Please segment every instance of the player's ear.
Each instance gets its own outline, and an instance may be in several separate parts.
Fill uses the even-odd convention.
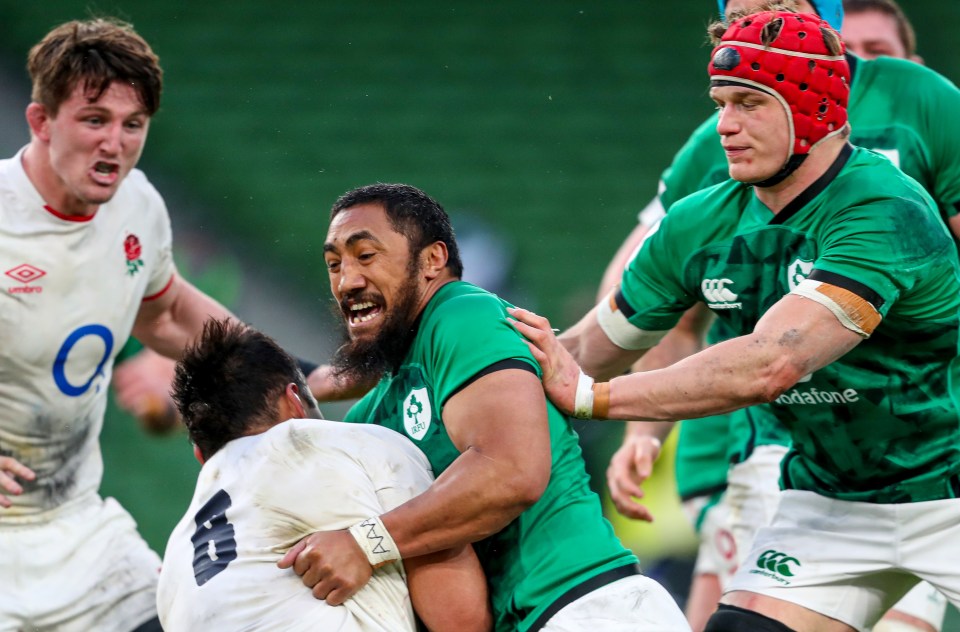
[[[304,404],[299,396],[299,389],[297,385],[291,382],[286,385],[284,396],[291,409],[291,418],[296,418],[301,419],[307,417]]]
[[[441,241],[437,241],[424,248],[420,253],[422,268],[424,274],[429,281],[439,276],[448,263],[449,256],[446,244]]]
[[[45,142],[49,140],[49,125],[50,117],[46,107],[36,102],[32,102],[27,106],[26,113],[26,117],[31,133],[38,138]]]

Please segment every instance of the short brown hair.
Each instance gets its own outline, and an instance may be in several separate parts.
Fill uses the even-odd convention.
[[[54,28],[29,51],[27,66],[33,85],[31,99],[45,107],[54,117],[76,87],[82,84],[87,98],[94,102],[116,81],[129,84],[135,89],[144,108],[149,116],[153,116],[159,108],[162,88],[162,70],[157,56],[143,38],[129,24],[110,18],[98,18],[84,21],[71,21]]]

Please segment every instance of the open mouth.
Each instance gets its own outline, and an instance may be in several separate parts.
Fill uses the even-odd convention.
[[[102,161],[99,161],[95,163],[93,170],[93,177],[99,182],[105,184],[110,184],[114,182],[119,172],[119,164]]]
[[[355,327],[370,321],[379,316],[382,311],[382,306],[370,300],[348,303],[345,310],[348,322],[351,327]]]

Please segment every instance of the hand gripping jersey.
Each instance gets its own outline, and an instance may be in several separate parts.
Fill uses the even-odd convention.
[[[879,152],[923,186],[936,202],[942,217],[953,217],[960,209],[960,151],[955,150],[960,138],[960,118],[953,113],[960,111],[960,90],[942,75],[912,62],[885,57],[865,61],[848,54],[852,77],[848,114],[852,128],[851,143]],[[681,440],[690,447],[678,446],[678,468],[699,472],[699,477],[708,480],[724,479],[730,462],[743,461],[756,445],[789,443],[789,432],[775,423],[765,407],[759,406],[731,413],[729,446],[724,446],[715,440],[715,434],[689,423]],[[729,179],[727,162],[716,132],[717,117],[715,113],[694,131],[662,176],[660,200],[665,209],[687,195]],[[714,329],[707,340],[712,343],[728,339],[724,332]],[[712,467],[706,467],[706,453],[712,448],[715,453]],[[685,454],[697,455],[697,462],[684,467]],[[702,486],[697,480],[691,486]]]
[[[13,507],[0,512],[0,522],[42,519],[45,512],[97,493],[103,471],[98,443],[114,357],[127,339],[142,301],[163,293],[173,278],[169,216],[160,196],[139,170],[131,171],[111,201],[102,205],[94,216],[87,218],[66,217],[46,205],[22,169],[22,150],[14,158],[0,161],[0,349],[0,453],[12,456],[37,472],[36,481],[23,483],[24,495],[12,497]]]
[[[370,516],[382,514],[423,492],[433,480],[426,457],[408,441],[385,428],[303,418],[280,423],[264,433],[230,441],[203,465],[191,505],[168,539],[158,590],[158,612],[166,632],[202,630],[260,630],[354,632],[412,632],[415,628],[402,562],[393,562],[375,570],[369,583],[342,606],[331,606],[313,596],[292,569],[278,569],[276,564],[288,549],[314,531],[345,529]]]
[[[497,631],[526,631],[551,604],[570,589],[606,571],[635,564],[637,559],[619,543],[609,523],[603,518],[599,499],[589,488],[578,439],[567,418],[547,402],[552,454],[552,475],[542,498],[496,535],[473,544],[488,580]],[[443,426],[442,413],[446,401],[485,369],[507,360],[523,363],[541,371],[519,333],[507,322],[506,303],[488,292],[464,282],[451,282],[442,287],[424,308],[413,344],[396,373],[389,374],[348,412],[345,421],[380,424],[406,434],[426,454],[438,476],[459,454]]]
[[[776,216],[771,213],[748,186],[731,180],[677,202],[625,272],[621,292],[635,327],[650,331],[669,329],[688,307],[701,300],[737,335],[749,334],[765,311],[787,293],[797,293],[829,307],[846,327],[870,337],[837,361],[803,379],[769,406],[778,420],[790,430],[794,445],[782,464],[782,481],[785,488],[809,490],[843,500],[896,503],[960,496],[960,450],[957,406],[950,389],[958,378],[957,344],[960,285],[956,248],[926,191],[878,154],[847,146],[827,173]]]

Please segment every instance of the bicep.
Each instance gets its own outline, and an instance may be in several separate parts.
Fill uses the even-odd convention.
[[[528,460],[533,464],[545,456],[548,471],[550,452],[546,400],[539,377],[531,371],[520,369],[503,369],[483,376],[449,398],[443,408],[443,421],[451,440],[461,453],[471,448],[491,458]]]
[[[864,338],[858,333],[843,325],[837,315],[824,305],[808,298],[794,294],[788,294],[782,298],[765,313],[754,330],[754,336],[775,346],[777,352],[788,358],[802,375],[818,370],[843,356],[859,344]]]

